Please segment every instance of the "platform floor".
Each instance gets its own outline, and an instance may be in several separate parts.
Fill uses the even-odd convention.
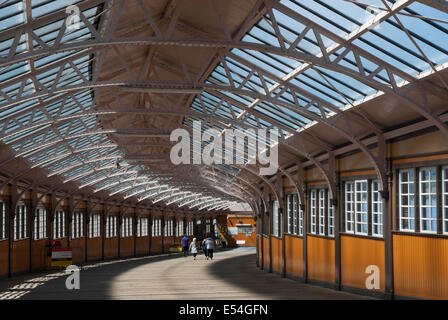
[[[370,299],[370,298],[301,283],[258,270],[255,265],[255,248],[239,248],[216,253],[213,260],[205,260],[204,255],[199,255],[195,262],[192,257],[181,257],[177,255],[171,255],[155,256],[95,263],[83,266],[80,275],[80,290],[66,290],[65,283],[67,276],[63,273],[30,274],[12,278],[0,280],[0,299],[155,299],[159,300],[166,299],[206,300],[219,299],[324,299]]]

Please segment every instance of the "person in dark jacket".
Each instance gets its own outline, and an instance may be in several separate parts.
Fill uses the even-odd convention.
[[[188,252],[189,248],[188,243],[189,239],[185,234],[181,240],[183,255],[184,257],[188,256]]]
[[[207,260],[209,259],[213,259],[214,244],[214,240],[210,237],[212,236],[208,236],[205,240],[205,245],[207,249]]]

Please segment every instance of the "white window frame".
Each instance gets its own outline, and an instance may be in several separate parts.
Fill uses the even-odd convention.
[[[84,236],[84,213],[82,212],[75,212],[74,214],[73,212],[72,223],[72,239],[76,239],[83,238]]]
[[[442,210],[443,232],[444,234],[448,234],[448,166],[446,166],[442,168]]]
[[[105,229],[105,237],[108,238],[112,238],[117,237],[117,216],[107,216],[106,220]]]
[[[355,232],[355,225],[354,221],[355,211],[355,203],[354,182],[352,181],[347,181],[345,184],[345,232],[348,233],[354,234]]]
[[[291,194],[290,193],[287,197],[286,212],[287,210],[287,233],[290,234],[294,234],[293,229],[293,221],[292,223],[293,217],[293,195]]]
[[[328,202],[327,200],[328,210],[327,224],[328,230],[328,236],[333,237],[334,237],[334,207],[332,203],[332,199],[330,197],[330,191],[328,191]]]
[[[413,196],[415,204],[415,169],[405,169],[403,170],[399,170],[399,191],[398,189],[399,195],[399,225],[400,231],[404,231],[415,232],[415,210],[415,206],[410,204],[411,202],[410,200]],[[410,178],[410,173],[414,174],[413,175],[413,181],[408,180],[407,182],[402,181],[402,173],[406,173],[404,172],[408,173],[408,178]],[[408,185],[408,192],[403,194],[402,190],[402,185],[406,184]],[[404,207],[408,209],[408,216],[403,218],[403,211]],[[408,229],[403,227],[403,220],[407,220],[409,225]],[[403,196],[406,196],[409,204],[405,205],[402,202]],[[411,193],[411,185],[414,185],[414,192]],[[411,209],[414,210],[414,216],[411,218]],[[414,223],[414,228],[411,228],[412,220]]]
[[[383,237],[383,203],[381,194],[379,191],[380,185],[378,180],[372,180],[371,193],[372,205],[371,204],[372,219],[372,236],[379,237]]]
[[[364,235],[368,235],[368,180],[355,180],[354,182],[355,188],[354,192],[355,198],[354,196],[355,204],[355,234]],[[362,188],[365,183],[365,190]],[[365,200],[363,200],[363,196],[365,196]],[[361,209],[365,207],[365,210]]]
[[[57,210],[54,217],[53,224],[53,239],[60,239],[65,237],[66,235],[66,228],[65,211],[61,210]]]
[[[316,234],[317,232],[316,228],[317,224],[317,191],[316,189],[312,189],[310,193],[310,233],[312,234]]]
[[[298,214],[297,210],[298,202],[298,196],[297,194],[293,194],[292,197],[292,230],[293,234],[298,235],[299,233],[298,227],[299,229],[298,222]]]
[[[325,219],[325,212],[326,208],[325,203],[326,189],[320,189],[318,190],[319,204],[319,210],[318,208],[319,214],[319,235],[325,235],[325,230],[326,226]]]
[[[279,229],[279,212],[278,207],[279,209],[279,204],[277,200],[274,200],[272,203],[272,211],[273,215],[272,224],[272,235],[277,236],[278,238],[280,230]]]
[[[437,172],[437,167],[425,167],[419,169],[419,198],[420,232],[424,233],[437,234]],[[428,209],[431,216],[424,218],[422,213],[424,208]],[[429,171],[429,180],[423,180],[422,177],[424,171]],[[422,192],[424,184],[429,184],[429,192],[424,193]],[[423,205],[423,197],[425,196],[429,197],[429,205]],[[430,228],[429,230],[424,230],[423,228],[425,220],[429,222]],[[432,170],[434,170],[435,174],[434,180],[432,180],[431,173]],[[431,192],[431,184],[434,184],[434,192]],[[435,199],[435,204],[432,204],[431,198],[434,197]],[[431,214],[435,211],[435,217]],[[434,230],[431,228],[434,226]]]
[[[28,238],[28,210],[26,206],[27,205],[21,204],[16,207],[16,214],[14,218],[14,233],[13,237],[14,241],[18,241],[23,240]]]
[[[7,225],[8,221],[7,216],[7,207],[5,202],[4,201],[0,201],[0,240],[4,240],[7,239]]]
[[[97,238],[101,236],[101,215],[99,214],[92,214],[90,218],[89,227],[89,237],[90,239]]]
[[[137,221],[137,237],[144,237],[148,236],[148,218],[146,217],[139,217]]]
[[[33,240],[39,240],[46,239],[47,237],[47,212],[46,208],[42,207],[38,207],[36,211],[36,214],[34,218],[34,225]]]

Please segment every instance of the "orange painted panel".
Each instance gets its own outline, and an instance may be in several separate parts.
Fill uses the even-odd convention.
[[[164,250],[165,252],[169,252],[169,247],[174,244],[174,237],[170,236],[171,237],[165,237],[164,240]]]
[[[137,240],[137,255],[148,255],[149,253],[149,237],[138,237]]]
[[[327,239],[318,237],[308,236],[307,240],[308,264],[308,278],[333,283],[335,280],[335,247],[333,239]]]
[[[30,248],[30,242],[29,238],[24,240],[16,241],[13,242],[13,254],[12,269],[12,273],[16,273],[20,272],[29,271],[30,265],[30,256],[29,252]]]
[[[0,241],[0,276],[9,274],[8,273],[9,259],[9,241],[7,240],[3,240],[5,241]]]
[[[445,239],[403,235],[393,235],[394,279],[395,293],[398,295],[431,299],[448,299],[448,241]]]
[[[127,237],[121,239],[121,247],[120,249],[121,257],[129,257],[134,256],[134,237]]]
[[[155,254],[162,253],[162,237],[153,237],[151,241],[151,254]]]
[[[383,241],[368,239],[346,236],[341,236],[341,280],[343,285],[366,289],[365,281],[369,275],[365,273],[367,267],[371,265],[377,265],[380,271],[380,289],[376,291],[385,291],[385,250]]]
[[[116,238],[106,238],[105,241],[105,258],[114,258],[118,257],[118,237],[114,237]]]
[[[269,261],[269,238],[263,236],[263,256],[264,262],[263,262],[265,270],[269,268],[270,259]]]
[[[286,273],[290,275],[297,276],[303,276],[303,240],[300,238],[285,235],[285,244],[286,266]]]
[[[98,238],[96,238],[88,239],[88,260],[100,260],[102,257],[102,238],[100,237]]]
[[[50,249],[45,247],[48,245],[48,239],[42,239],[44,240],[39,240],[33,241],[33,270],[37,270],[46,268],[47,266],[47,262],[48,256],[50,252]]]
[[[283,263],[282,258],[282,239],[277,238],[275,237],[271,237],[272,253],[272,269],[275,271],[282,272],[282,267]]]
[[[72,239],[71,242],[73,263],[80,262],[84,262],[85,260],[85,239],[84,237],[82,238]]]

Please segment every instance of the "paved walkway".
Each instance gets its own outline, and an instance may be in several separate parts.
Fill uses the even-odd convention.
[[[205,260],[203,255],[198,256],[196,261],[191,257],[186,258],[175,255],[169,255],[138,258],[126,260],[102,262],[85,266],[80,273],[80,290],[66,290],[65,283],[67,277],[64,273],[40,274],[30,274],[14,278],[0,280],[0,299],[158,299],[186,299],[190,300],[203,299],[319,299],[367,299],[367,297],[360,296],[315,286],[304,284],[260,271],[255,267],[255,250],[251,248],[241,248],[215,253],[214,260]]]

